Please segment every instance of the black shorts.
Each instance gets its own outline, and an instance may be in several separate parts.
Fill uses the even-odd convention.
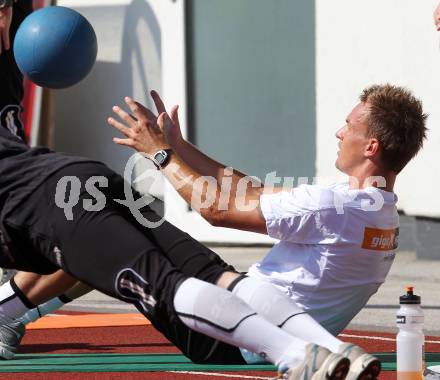
[[[14,58],[13,51],[13,43],[15,36],[17,30],[24,18],[32,12],[32,0],[19,0],[13,7],[13,17],[10,29],[10,50],[4,51],[0,55],[0,127],[6,128],[24,141],[25,137],[23,125],[20,116],[22,108],[21,104],[24,92],[23,87],[23,76],[19,70]]]
[[[3,222],[3,228],[9,242],[10,251],[16,261],[15,266],[20,269],[43,273],[49,273],[61,268],[80,280],[106,294],[134,304],[151,322],[161,332],[186,355],[195,362],[232,364],[245,363],[237,348],[192,331],[181,322],[174,309],[173,302],[176,286],[188,277],[195,277],[213,284],[223,272],[235,270],[211,251],[166,221],[158,227],[149,229],[139,224],[127,207],[120,204],[114,199],[125,199],[123,178],[101,164],[84,163],[67,166],[52,176],[27,199],[24,204]],[[64,176],[76,177],[82,185],[71,215],[59,207],[62,202],[74,198],[55,196],[58,182]],[[94,198],[85,189],[85,182],[92,176],[102,176],[108,179],[108,187],[99,187],[106,201],[103,209],[99,211],[85,211],[83,202]],[[152,222],[161,218],[146,206],[141,213]]]

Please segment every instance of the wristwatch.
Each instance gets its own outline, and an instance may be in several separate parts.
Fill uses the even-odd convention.
[[[168,163],[170,159],[172,153],[172,149],[163,149],[165,150],[160,150],[154,154],[151,160],[155,165],[158,170],[163,169]]]
[[[0,9],[8,7],[10,7],[18,0],[0,0]]]

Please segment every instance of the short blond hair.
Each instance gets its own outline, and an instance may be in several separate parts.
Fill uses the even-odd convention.
[[[369,110],[366,116],[368,128],[368,136],[377,138],[381,147],[381,154],[382,162],[385,168],[398,174],[406,165],[418,152],[422,148],[427,132],[426,124],[427,114],[423,113],[422,103],[406,88],[386,84],[384,85],[374,85],[363,90],[359,100],[369,106]]]

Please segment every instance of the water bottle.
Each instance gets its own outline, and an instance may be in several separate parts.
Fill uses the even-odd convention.
[[[412,286],[408,286],[406,294],[400,297],[400,308],[397,313],[396,318],[396,323],[399,330],[396,338],[397,366],[397,380],[423,380],[423,373],[425,365],[424,350],[424,338],[423,330],[424,316],[421,307],[421,297],[414,294]]]

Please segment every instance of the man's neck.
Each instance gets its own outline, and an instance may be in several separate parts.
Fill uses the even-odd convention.
[[[349,177],[349,189],[364,189],[368,187],[374,187],[379,188],[386,191],[393,192],[393,190],[396,178],[396,173],[390,172],[376,169],[374,170],[370,170],[357,173],[352,173]]]

